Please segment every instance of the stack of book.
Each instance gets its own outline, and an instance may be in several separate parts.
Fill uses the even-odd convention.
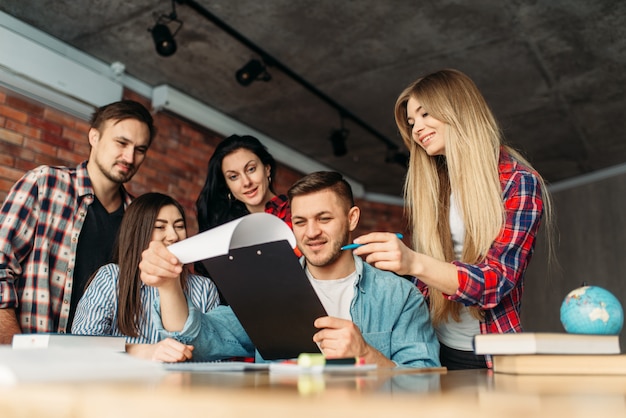
[[[494,373],[550,375],[626,375],[626,355],[620,355],[619,335],[593,335],[558,333],[527,333],[492,334],[478,335],[474,336],[474,350],[476,354],[488,355],[492,357]]]

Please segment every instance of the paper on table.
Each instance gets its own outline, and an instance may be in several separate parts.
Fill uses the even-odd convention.
[[[292,231],[286,223],[276,216],[266,213],[254,213],[232,221],[179,242],[172,244],[167,248],[184,264],[191,263],[226,254],[232,249],[250,246],[262,243],[287,240],[293,249],[295,246],[295,238]]]
[[[227,361],[205,362],[201,362],[185,361],[187,362],[167,363],[163,363],[165,370],[172,371],[207,372],[236,372],[265,370],[269,370],[269,363],[253,363],[241,361]]]

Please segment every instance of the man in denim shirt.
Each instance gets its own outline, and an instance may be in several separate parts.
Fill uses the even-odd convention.
[[[291,206],[293,229],[298,247],[303,254],[302,263],[308,277],[329,316],[318,318],[313,325],[320,330],[312,337],[327,358],[361,357],[366,364],[376,364],[380,367],[439,367],[439,345],[430,322],[428,309],[420,292],[408,281],[391,273],[379,270],[365,263],[349,251],[342,251],[341,247],[351,242],[351,233],[359,222],[360,210],[354,203],[351,188],[338,172],[317,172],[305,176],[291,187],[288,193]],[[184,360],[193,357],[195,361],[217,360],[234,356],[252,356],[256,351],[246,332],[236,318],[230,307],[221,306],[203,315],[188,305],[178,280],[172,280],[180,265],[164,246],[154,243],[144,253],[140,266],[144,283],[160,288],[160,316],[154,318],[163,338],[172,337],[189,346],[179,360]],[[263,360],[256,352],[257,361]]]

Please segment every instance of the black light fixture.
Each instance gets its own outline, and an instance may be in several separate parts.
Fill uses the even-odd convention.
[[[333,155],[337,157],[343,156],[347,154],[347,150],[346,141],[349,134],[349,130],[344,127],[344,119],[342,114],[340,119],[341,123],[341,128],[332,131],[329,139],[331,143],[333,151]]]
[[[176,13],[174,0],[172,0],[172,12],[168,15],[161,15],[155,18],[156,22],[154,26],[148,30],[152,35],[157,53],[162,56],[167,57],[173,55],[177,49],[177,45],[174,38],[182,26],[183,22],[179,21]],[[171,31],[167,25],[173,22],[179,24],[173,34]]]
[[[261,81],[267,81],[271,80],[271,75],[267,72],[266,67],[262,62],[256,59],[252,59],[243,67],[237,71],[235,75],[238,82],[243,86],[248,86],[254,81],[260,80]]]

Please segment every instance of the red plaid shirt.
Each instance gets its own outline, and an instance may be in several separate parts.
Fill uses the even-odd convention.
[[[291,215],[290,208],[287,196],[283,195],[277,195],[265,204],[265,212],[276,216],[285,222],[292,229]]]
[[[94,191],[86,169],[86,160],[75,168],[40,166],[28,172],[13,186],[0,210],[0,308],[15,308],[19,325],[24,333],[66,332],[72,287],[72,281],[78,240],[89,206],[94,200]],[[126,206],[132,199],[122,187]]]
[[[276,216],[283,220],[292,230],[292,224],[290,208],[287,196],[283,195],[277,195],[268,202],[266,204],[265,212]],[[297,257],[303,256],[301,252],[297,247],[293,249]]]
[[[456,293],[448,296],[449,300],[459,302],[467,306],[478,306],[484,310],[485,318],[480,324],[481,334],[494,333],[521,332],[520,313],[524,274],[533,252],[535,239],[543,211],[543,202],[538,174],[513,159],[505,150],[500,152],[499,171],[505,209],[505,223],[501,232],[492,245],[482,263],[473,265],[457,261],[452,262],[457,266],[459,287]],[[419,288],[427,293],[421,282]]]

